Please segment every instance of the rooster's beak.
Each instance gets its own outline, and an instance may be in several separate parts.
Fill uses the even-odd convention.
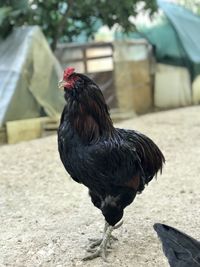
[[[64,85],[66,84],[66,81],[62,80],[61,79],[58,83],[58,88],[60,89],[64,89]]]

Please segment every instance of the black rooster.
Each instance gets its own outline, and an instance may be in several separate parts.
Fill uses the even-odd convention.
[[[182,232],[176,229],[166,225],[162,224],[156,224],[155,223],[154,228],[158,235],[161,240],[163,246],[163,250],[168,260],[171,267],[200,267],[200,242]]]
[[[92,243],[90,247],[93,253],[84,259],[91,259],[100,256],[106,260],[106,251],[111,239],[115,238],[111,234],[112,230],[118,228],[122,223],[117,224],[123,217],[124,208],[132,203],[137,193],[142,192],[146,184],[149,183],[159,170],[162,171],[163,164],[165,160],[163,155],[159,149],[151,139],[140,133],[132,130],[127,130],[115,128],[109,115],[108,109],[101,91],[95,83],[85,75],[74,72],[74,68],[67,68],[64,72],[63,79],[60,83],[59,86],[64,88],[66,102],[61,118],[58,134],[58,147],[61,160],[66,170],[76,182],[81,183],[88,187],[90,196],[94,205],[101,210],[106,222],[105,225],[103,238]],[[93,249],[99,245],[96,251]]]

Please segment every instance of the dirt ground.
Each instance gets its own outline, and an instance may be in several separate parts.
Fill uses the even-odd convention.
[[[43,266],[42,267],[100,266],[168,267],[167,262],[162,251],[161,245],[152,227],[155,222],[162,222],[180,229],[200,240],[199,222],[200,198],[200,106],[181,109],[145,115],[119,124],[120,127],[137,129],[148,135],[160,146],[166,157],[166,163],[162,177],[159,175],[157,180],[152,181],[142,194],[137,197],[133,204],[126,209],[123,226],[114,233],[120,240],[113,245],[113,250],[108,256],[109,263],[105,263],[99,258],[89,262],[80,261],[86,254],[85,249],[88,244],[88,238],[100,236],[104,222],[100,212],[91,204],[86,188],[72,181],[66,173],[59,159],[57,149],[56,136],[25,142],[19,144],[0,147],[0,266],[27,267]]]

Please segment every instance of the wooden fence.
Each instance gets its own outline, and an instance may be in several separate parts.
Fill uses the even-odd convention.
[[[101,43],[76,44],[60,44],[57,49],[55,53],[64,70],[68,66],[74,66],[77,72],[85,73],[90,77],[98,84],[101,89],[103,93],[107,103],[111,109],[117,108],[117,100],[116,96],[114,79],[113,66],[113,44],[110,42],[105,42]]]

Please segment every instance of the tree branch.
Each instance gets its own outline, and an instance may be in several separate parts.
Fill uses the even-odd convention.
[[[63,15],[63,16],[58,25],[58,28],[53,39],[53,41],[51,45],[52,50],[55,51],[55,50],[57,46],[58,40],[60,36],[63,31],[64,27],[66,27],[66,24],[68,16],[69,13],[73,4],[73,0],[68,0],[67,2],[68,6],[64,14]]]

